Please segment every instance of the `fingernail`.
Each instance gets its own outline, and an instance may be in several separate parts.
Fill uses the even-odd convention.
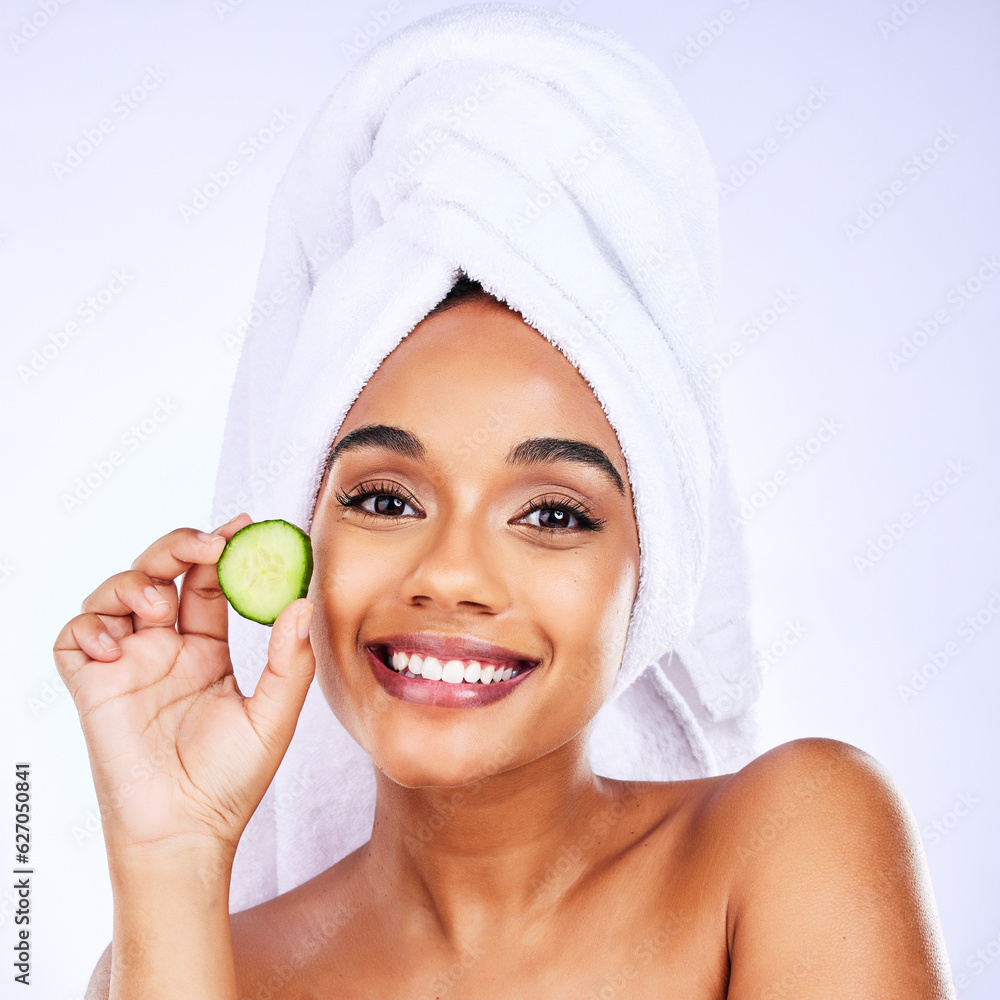
[[[300,640],[306,639],[308,635],[313,611],[313,606],[312,602],[308,602],[307,606],[300,611],[297,618],[297,635]]]
[[[106,632],[102,632],[98,635],[98,640],[102,646],[107,651],[112,651],[118,649],[118,648],[111,636]]]
[[[199,531],[197,534],[198,539],[206,543],[213,544],[218,540],[225,540],[224,536],[218,534]]]
[[[249,516],[246,512],[242,512],[236,515],[232,518],[225,522],[214,530],[218,531],[225,527],[244,515]]]
[[[169,605],[169,602],[161,597],[157,590],[151,586],[146,586],[143,592],[147,600],[154,608],[162,604],[165,605]]]

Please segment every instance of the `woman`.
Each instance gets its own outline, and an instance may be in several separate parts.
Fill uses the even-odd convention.
[[[951,996],[949,975],[919,840],[907,807],[877,764],[850,746],[816,739],[787,744],[730,773],[664,782],[597,777],[586,743],[602,705],[637,691],[649,660],[683,648],[694,700],[704,697],[712,671],[695,669],[712,631],[698,625],[740,601],[738,588],[707,589],[724,565],[722,462],[709,399],[697,394],[698,339],[709,329],[716,281],[701,149],[651,70],[608,36],[528,10],[503,6],[455,11],[403,31],[349,78],[302,146],[276,205],[258,300],[266,293],[275,316],[246,343],[222,463],[241,453],[247,470],[291,429],[302,430],[310,462],[276,480],[267,495],[272,516],[299,510],[314,542],[315,568],[309,599],[292,602],[275,622],[253,696],[242,695],[230,664],[227,610],[214,573],[223,542],[250,519],[242,513],[212,534],[172,531],[95,591],[56,641],[56,660],[80,711],[101,806],[115,900],[114,939],[91,984],[92,996],[547,996]],[[377,791],[370,840],[311,879],[229,917],[229,887],[237,846],[289,747],[314,677],[341,726],[374,761]],[[604,102],[625,108],[610,134],[578,144],[580,113]],[[296,251],[310,263],[289,301],[273,299],[273,280]],[[378,127],[330,131],[330,121],[350,118],[359,93],[377,110]],[[643,224],[665,233],[662,270],[652,273]],[[325,271],[309,252],[332,232],[342,236]],[[462,279],[436,309],[460,264],[498,296]],[[690,730],[692,724],[663,680],[659,691]],[[364,92],[375,76],[393,99]],[[603,57],[616,71],[594,86]],[[497,37],[527,50],[505,56]]]

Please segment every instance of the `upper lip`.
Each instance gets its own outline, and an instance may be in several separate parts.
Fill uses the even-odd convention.
[[[370,648],[387,647],[436,657],[440,659],[478,660],[492,662],[520,661],[534,667],[539,663],[539,659],[485,640],[467,636],[426,632],[410,632],[387,636],[365,643]]]

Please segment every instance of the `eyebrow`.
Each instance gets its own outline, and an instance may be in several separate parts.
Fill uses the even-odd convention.
[[[328,470],[340,455],[349,451],[365,448],[381,448],[414,459],[422,459],[426,451],[421,442],[411,433],[401,428],[385,425],[369,425],[356,429],[348,434],[332,448],[327,463]]]
[[[527,439],[511,449],[506,458],[507,463],[518,465],[529,465],[557,461],[570,461],[594,467],[604,473],[610,480],[620,494],[624,495],[624,486],[620,475],[605,453],[600,448],[585,442],[569,439],[544,437]]]
[[[607,477],[622,496],[625,492],[623,479],[603,450],[589,443],[571,439],[542,437],[524,440],[507,452],[506,460],[507,464],[524,466],[559,461],[575,462],[598,469]],[[365,448],[381,448],[414,459],[422,459],[427,451],[418,438],[410,432],[398,427],[386,425],[369,425],[350,432],[332,448],[327,463],[328,470],[341,455],[349,451]]]

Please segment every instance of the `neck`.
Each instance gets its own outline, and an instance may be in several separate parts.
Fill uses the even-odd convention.
[[[586,736],[582,734],[559,749],[529,764],[458,787],[403,788],[376,769],[377,791],[374,831],[367,849],[374,890],[388,899],[410,898],[433,917],[429,931],[441,933],[457,948],[485,933],[503,933],[504,927],[521,928],[527,916],[551,909],[586,868],[585,859],[593,856],[595,840],[591,818],[616,803],[612,784],[593,774],[586,757]]]

